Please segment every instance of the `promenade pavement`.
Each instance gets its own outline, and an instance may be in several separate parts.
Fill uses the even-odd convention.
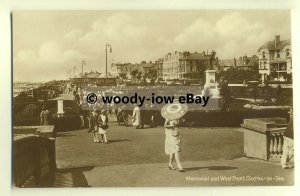
[[[57,170],[53,187],[141,187],[139,186],[148,187],[155,186],[159,187],[186,186],[212,186],[216,185],[227,186],[238,185],[242,186],[257,185],[293,185],[293,169],[283,170],[278,163],[272,163],[265,161],[247,158],[243,157],[243,132],[238,128],[224,127],[226,128],[182,128],[181,133],[182,145],[181,160],[186,172],[184,173],[169,170],[167,166],[168,158],[164,152],[164,131],[162,127],[139,129],[117,125],[116,123],[112,122],[108,131],[108,137],[111,144],[93,143],[91,134],[87,133],[87,129],[58,133],[56,143]]]

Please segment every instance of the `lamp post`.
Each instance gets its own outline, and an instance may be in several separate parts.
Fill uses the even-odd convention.
[[[86,63],[85,60],[82,60],[82,78],[83,76],[83,66],[87,64]]]
[[[76,66],[73,66],[73,76],[75,79],[76,71],[75,73],[76,69]]]
[[[106,69],[105,74],[106,72],[105,77],[105,85],[107,85],[107,50],[109,47],[110,51],[110,54],[112,52],[112,48],[110,44],[106,44]]]

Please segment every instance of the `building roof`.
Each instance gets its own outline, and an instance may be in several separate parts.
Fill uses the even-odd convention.
[[[109,71],[107,74],[107,77],[106,77],[106,73],[101,73],[97,78],[114,78],[114,77]]]
[[[117,63],[113,65],[117,66],[129,66],[133,64],[130,63]]]
[[[291,40],[279,40],[275,47],[275,41],[269,41],[260,47],[259,46],[258,53],[261,49],[265,49],[265,48],[269,50],[281,50],[284,46],[289,45],[291,45]]]
[[[219,59],[218,64],[217,66],[224,67],[233,67],[234,65],[234,60],[232,59],[222,59],[224,60],[220,60]]]
[[[80,72],[79,74],[78,74],[72,78],[82,78],[82,76]]]
[[[181,59],[188,60],[206,60],[210,59],[210,55],[206,55],[203,53],[190,53],[186,56],[181,58]]]
[[[97,78],[102,74],[98,72],[94,72],[92,71],[88,73],[85,73],[85,77],[88,78]]]
[[[92,72],[86,73],[85,72],[83,77],[82,77],[81,73],[75,76],[74,78],[102,78],[106,78],[106,73],[100,73],[96,71],[97,72],[90,71]],[[110,72],[107,73],[107,78],[114,78]]]
[[[137,65],[140,66],[144,68],[150,68],[155,64],[151,63],[144,63]]]
[[[236,64],[235,66],[234,59],[224,59],[218,60],[218,65],[216,66],[221,67],[235,67],[233,66],[240,67],[250,67],[254,66],[254,64],[250,62],[254,60],[255,60],[256,56],[251,56],[253,57],[249,57],[245,60],[244,61],[242,57],[236,59]],[[246,62],[245,64],[244,66],[244,62]]]
[[[270,60],[270,63],[279,63],[286,62],[286,59],[279,58],[275,58],[272,60]]]
[[[137,63],[133,64],[127,63],[123,63],[125,64],[116,64],[117,66],[126,67],[137,68],[135,69],[142,68],[150,68],[154,66],[156,64],[154,63]]]
[[[233,67],[234,65],[234,59],[222,59],[224,60],[219,60],[218,62],[218,66],[221,67]],[[236,66],[239,67],[246,66],[244,65],[242,60],[236,59]]]

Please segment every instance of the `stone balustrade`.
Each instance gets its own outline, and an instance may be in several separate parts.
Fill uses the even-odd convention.
[[[37,187],[42,186],[46,184],[52,180],[56,167],[55,144],[55,138],[51,136],[53,136],[53,126],[24,126],[20,127],[14,127],[13,154],[13,179],[15,187]]]
[[[281,158],[283,147],[283,135],[285,128],[273,128],[275,129],[270,129],[269,136],[269,160],[277,160]]]
[[[282,154],[283,140],[283,134],[285,130],[287,125],[286,119],[284,118],[274,117],[276,118],[264,118],[248,119],[244,119],[244,123],[241,125],[243,129],[244,133],[244,152],[247,157],[257,158],[273,162],[276,162],[280,160]]]
[[[42,137],[55,137],[54,126],[55,125],[45,125],[41,126],[14,126],[13,129],[13,134],[16,135],[20,135],[29,134],[38,135]]]

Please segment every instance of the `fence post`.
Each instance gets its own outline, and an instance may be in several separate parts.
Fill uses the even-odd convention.
[[[55,142],[56,139],[52,137],[50,137],[49,140],[49,156],[51,172],[55,172],[56,168],[57,168],[56,163],[56,157]]]
[[[39,147],[40,145],[40,141],[38,136],[37,135],[34,139],[35,144],[34,155],[35,172],[36,184],[37,187],[40,183],[41,173],[40,156],[40,151]]]

